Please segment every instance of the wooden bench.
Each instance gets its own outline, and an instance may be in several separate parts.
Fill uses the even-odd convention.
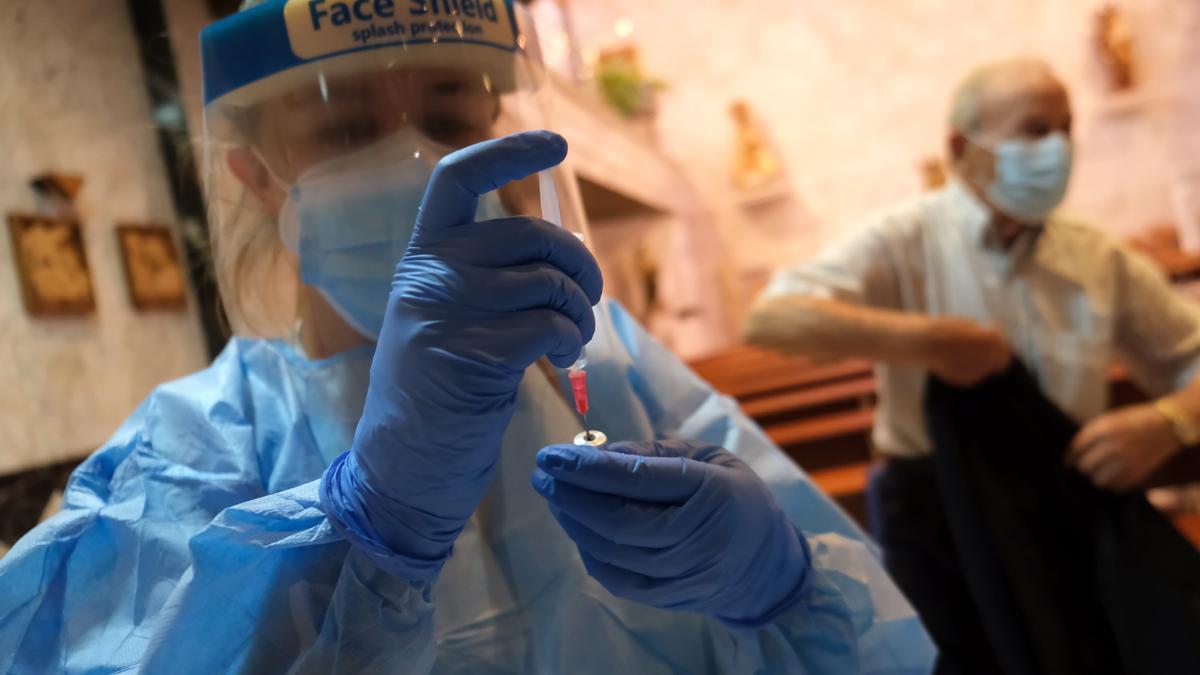
[[[739,347],[726,353],[692,363],[692,367],[718,390],[739,400],[745,413],[762,426],[767,435],[812,476],[815,482],[854,515],[862,520],[866,471],[870,464],[870,432],[873,420],[875,399],[873,374],[869,362],[854,360],[819,364],[802,358],[786,356],[749,347]]]
[[[820,414],[851,408],[873,407],[875,396],[875,382],[870,376],[805,387],[772,395],[756,397],[745,401],[741,407],[746,414],[765,426],[781,418],[789,418],[799,414]]]
[[[738,399],[744,412],[762,426],[767,435],[809,473],[815,482],[854,516],[864,519],[864,494],[872,456],[870,438],[875,406],[875,381],[869,364],[857,361],[817,364],[803,358],[780,355],[749,347],[739,347],[723,354],[693,363],[693,368],[719,391]],[[1122,366],[1114,365],[1109,371],[1110,397],[1114,406],[1138,402],[1146,399]],[[1198,517],[1194,533],[1200,540],[1200,521]]]
[[[698,362],[690,364],[697,373],[721,392],[744,401],[755,398],[808,387],[851,379],[872,378],[872,370],[869,362],[858,360],[848,360],[829,363],[815,363],[807,359],[777,355],[763,356],[763,352],[738,350],[737,354],[741,354],[752,362],[744,365],[735,359],[715,362]]]

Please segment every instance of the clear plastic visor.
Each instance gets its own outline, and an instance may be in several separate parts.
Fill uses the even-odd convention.
[[[493,50],[485,67],[479,67],[480,48],[448,41],[353,54],[307,64],[280,75],[279,83],[255,83],[256,90],[270,93],[254,101],[242,91],[213,100],[205,109],[206,176],[218,279],[235,332],[279,335],[293,320],[283,308],[294,307],[297,284],[308,283],[296,241],[304,236],[302,220],[288,217],[298,196],[319,183],[323,199],[350,198],[356,191],[391,191],[395,235],[407,242],[425,184],[437,161],[454,150],[516,132],[552,128],[544,103],[544,76],[532,33],[521,32],[516,52]],[[586,226],[573,176],[562,166],[503,187],[486,202],[492,206],[481,217],[531,215],[553,219],[556,205],[563,226],[584,238]],[[520,26],[529,26],[522,8],[516,8]],[[361,225],[348,219],[337,226],[353,229]]]

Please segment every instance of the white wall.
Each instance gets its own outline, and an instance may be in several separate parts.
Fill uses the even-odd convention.
[[[744,275],[804,256],[875,211],[920,190],[917,159],[941,151],[946,103],[952,86],[974,63],[1029,52],[1047,58],[1071,87],[1077,115],[1078,167],[1067,204],[1099,226],[1127,233],[1157,221],[1173,219],[1168,187],[1191,158],[1200,157],[1200,0],[1123,0],[1134,29],[1144,85],[1139,100],[1111,100],[1092,45],[1093,15],[1099,0],[732,0],[603,1],[572,3],[582,41],[593,48],[615,40],[611,28],[618,17],[632,17],[647,70],[669,81],[659,121],[660,136],[669,152],[680,159],[714,210],[733,265]],[[765,121],[785,160],[794,200],[753,215],[738,207],[728,177],[733,138],[727,107],[731,98],[746,98]]]
[[[8,235],[0,236],[0,474],[82,455],[100,445],[156,384],[204,367],[206,358],[194,305],[186,312],[140,314],[130,306],[113,229],[116,221],[173,223],[175,217],[139,65],[136,42],[123,1],[81,2],[74,0],[3,0],[0,13],[0,213],[33,211],[35,203],[26,181],[33,175],[49,170],[81,174],[86,180],[77,200],[97,304],[95,315],[81,319],[33,319],[24,313]]]

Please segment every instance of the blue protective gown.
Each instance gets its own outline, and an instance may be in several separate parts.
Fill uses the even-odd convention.
[[[275,672],[535,673],[928,673],[935,651],[910,607],[884,573],[860,531],[727,398],[717,395],[615,305],[607,304],[609,316],[589,348],[592,421],[613,440],[685,437],[722,445],[742,457],[767,482],[782,507],[811,539],[813,592],[795,609],[761,630],[733,629],[700,614],[666,611],[615,598],[587,576],[574,548],[528,483],[535,453],[545,445],[571,439],[580,426],[556,387],[535,367],[523,380],[493,487],[459,539],[437,582],[417,585],[386,574],[335,534],[318,507],[317,481],[327,463],[348,446],[364,395],[372,348],[357,349],[323,361],[306,360],[284,341],[234,339],[208,369],[158,388],[104,446],[75,470],[61,512],[25,536],[0,563],[0,670],[17,673],[142,671],[158,673]]]

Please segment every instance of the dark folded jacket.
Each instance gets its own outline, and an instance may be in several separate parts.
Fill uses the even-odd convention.
[[[1080,475],[1063,467],[1062,457],[1079,426],[1047,399],[1023,365],[1016,363],[1007,371],[971,389],[957,388],[931,379],[925,399],[925,414],[935,450],[933,459],[945,511],[974,601],[980,608],[986,631],[1005,672],[1011,675],[1200,674],[1200,555],[1141,494],[1115,495],[1095,489]]]

